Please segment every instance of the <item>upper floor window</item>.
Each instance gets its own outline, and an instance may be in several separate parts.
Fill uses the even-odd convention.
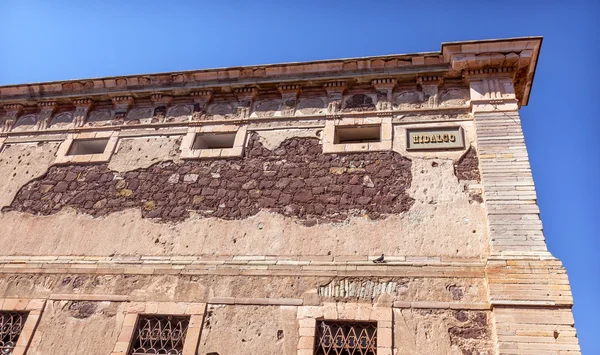
[[[18,312],[0,311],[0,354],[4,355],[8,355],[12,354],[23,329],[28,313],[23,312]]]
[[[128,355],[144,355],[155,354],[178,355],[182,354],[186,335],[190,321],[190,316],[158,315],[140,315],[135,328],[132,341]]]
[[[314,355],[376,355],[377,351],[377,322],[358,322],[317,320],[315,347]]]

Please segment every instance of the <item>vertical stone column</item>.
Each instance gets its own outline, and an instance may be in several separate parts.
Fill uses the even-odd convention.
[[[90,111],[93,104],[93,100],[85,98],[83,99],[79,99],[72,101],[76,108],[73,121],[75,127],[83,127],[87,121],[88,115]]]
[[[5,118],[2,126],[0,126],[0,132],[9,132],[12,128],[16,122],[23,111],[23,104],[5,104],[4,108],[6,112]]]
[[[555,259],[547,250],[537,204],[537,199],[518,111],[518,104],[513,87],[512,71],[507,69],[468,71],[467,76],[470,86],[472,108],[477,137],[483,192],[488,218],[490,241],[490,254],[486,270],[490,303],[492,307],[497,339],[497,354],[579,354],[579,347],[575,332],[571,309],[573,302],[567,275],[559,260]]]
[[[49,102],[42,102],[37,105],[40,107],[40,112],[38,122],[38,129],[43,130],[50,126],[53,115],[56,111],[57,107],[57,104],[54,100]]]

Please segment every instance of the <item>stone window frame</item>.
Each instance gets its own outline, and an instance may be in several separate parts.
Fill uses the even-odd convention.
[[[329,120],[325,121],[325,128],[323,134],[323,153],[365,152],[370,151],[388,151],[392,150],[393,134],[393,127],[391,117],[367,117],[363,118],[345,118]],[[374,125],[381,125],[380,142],[366,143],[357,143],[335,144],[335,128],[341,126],[349,127]]]
[[[102,163],[109,162],[118,142],[119,132],[117,131],[103,131],[99,132],[92,132],[84,133],[68,134],[67,138],[61,144],[58,149],[55,164],[84,163]],[[75,140],[85,140],[98,139],[101,138],[108,138],[108,142],[103,153],[97,154],[67,155],[72,145]]]
[[[27,317],[14,349],[11,355],[25,355],[31,343],[32,338],[39,323],[40,318],[45,305],[45,299],[0,299],[0,311],[9,312],[27,312]]]
[[[378,306],[366,303],[324,303],[323,306],[298,306],[297,318],[299,326],[299,337],[297,349],[297,355],[314,355],[315,339],[317,320],[344,321],[364,321],[377,322],[377,355],[393,355],[393,332],[392,328],[393,310],[392,306]]]
[[[185,341],[183,347],[182,355],[195,355],[199,344],[203,321],[207,303],[173,302],[131,302],[126,308],[121,329],[113,350],[109,355],[127,355],[130,345],[133,340],[139,315],[159,315],[190,316],[190,319]]]
[[[182,140],[180,148],[181,152],[180,158],[185,159],[225,158],[242,157],[244,147],[247,133],[247,125],[204,125],[199,127],[189,127],[187,133]],[[192,149],[197,133],[236,133],[233,148],[198,149]]]

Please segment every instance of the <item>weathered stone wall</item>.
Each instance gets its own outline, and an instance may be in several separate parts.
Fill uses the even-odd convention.
[[[105,355],[111,352],[117,339],[123,319],[122,313],[124,304],[119,302],[58,301],[47,301],[42,317],[33,337],[28,354],[39,355],[62,354],[85,355]]]
[[[490,355],[494,353],[494,343],[490,318],[491,312],[485,311],[448,310],[426,309],[394,309],[394,342],[398,355],[423,354]]]
[[[296,320],[297,307],[291,306],[222,306],[217,305],[208,307],[203,326],[198,354],[229,354],[233,355],[262,354],[268,355],[295,354],[298,342],[298,328]]]

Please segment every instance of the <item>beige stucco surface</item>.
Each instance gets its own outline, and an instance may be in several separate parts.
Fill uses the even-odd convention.
[[[412,158],[412,183],[409,194],[416,201],[408,212],[374,221],[366,217],[353,217],[342,223],[328,223],[307,227],[295,219],[263,211],[252,217],[242,220],[225,220],[195,216],[176,224],[158,223],[141,217],[139,210],[132,209],[96,218],[67,209],[51,216],[35,216],[14,211],[0,213],[0,222],[5,232],[0,235],[0,241],[5,246],[0,253],[6,255],[192,255],[204,254],[225,255],[348,255],[396,255],[477,257],[487,250],[483,206],[470,200],[465,190],[465,182],[459,182],[453,171],[454,160]],[[173,158],[174,138],[160,138],[149,143],[167,148],[158,156],[140,149],[146,140],[125,140],[111,160],[111,167],[117,170],[131,170],[137,167],[147,166],[159,160]],[[48,168],[50,158],[35,159],[29,157],[29,174],[22,178],[12,177],[12,169],[0,169],[0,181],[9,180],[8,189],[15,191],[34,175],[40,175]],[[28,153],[25,147],[18,147],[20,151],[6,150],[0,157],[8,162],[5,166],[13,166],[13,160]],[[49,147],[41,146],[30,153],[35,155],[45,152],[50,155]],[[10,194],[3,194],[3,202],[8,205]],[[156,153],[163,148],[150,150]]]
[[[213,353],[232,355],[241,355],[254,354],[269,355],[292,354],[296,351],[296,347],[298,343],[298,328],[296,319],[297,307],[289,306],[225,306],[213,305],[208,308],[205,318],[199,347],[198,354],[206,354]]]
[[[43,175],[54,161],[56,157],[55,155],[60,143],[52,142],[45,142],[43,143],[30,143],[6,145],[0,148],[0,208],[10,205],[14,197],[21,187],[31,180]]]
[[[106,302],[48,301],[42,318],[34,334],[30,348],[26,354],[31,355],[57,355],[61,354],[78,355],[105,355],[111,352],[117,339],[123,320],[123,303]]]
[[[129,171],[141,168],[145,168],[161,161],[166,161],[170,160],[179,161],[179,144],[181,140],[181,136],[172,136],[170,137],[154,137],[132,138],[120,138],[116,151],[109,162],[109,169],[120,172]]]

